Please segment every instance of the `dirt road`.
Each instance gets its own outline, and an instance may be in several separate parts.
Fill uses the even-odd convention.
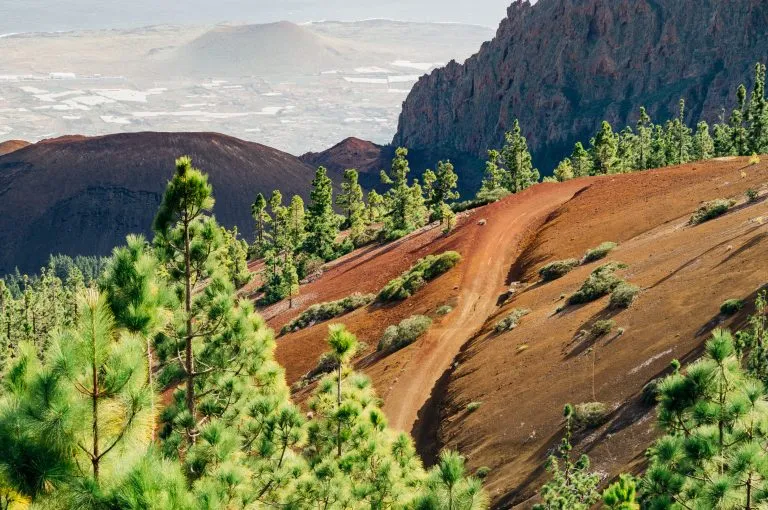
[[[582,179],[555,186],[543,184],[503,201],[487,207],[476,216],[477,220],[485,219],[485,225],[477,225],[478,231],[473,241],[472,250],[464,254],[459,304],[440,327],[434,327],[413,352],[411,359],[403,366],[397,379],[383,396],[385,402],[384,409],[392,427],[407,432],[411,432],[419,411],[430,396],[437,381],[449,367],[465,342],[477,332],[496,309],[499,295],[506,291],[506,277],[511,266],[522,251],[529,234],[543,224],[548,216],[587,185]]]

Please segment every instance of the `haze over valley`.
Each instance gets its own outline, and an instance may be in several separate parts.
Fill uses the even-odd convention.
[[[216,131],[265,144],[297,155],[326,148],[351,135],[387,144],[395,133],[401,104],[419,76],[454,59],[463,61],[494,35],[493,29],[475,25],[370,20],[357,22],[275,23],[251,25],[231,24],[212,26],[157,26],[134,29],[12,34],[0,37],[0,138],[33,141],[69,134],[96,135],[118,132],[157,131]]]

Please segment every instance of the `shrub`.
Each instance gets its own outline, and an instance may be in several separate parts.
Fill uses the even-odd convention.
[[[591,329],[591,334],[596,337],[600,337],[606,335],[612,331],[615,326],[615,322],[612,320],[597,320],[593,325]]]
[[[560,278],[564,276],[579,265],[579,261],[575,259],[567,259],[565,260],[555,261],[548,264],[539,269],[539,275],[543,281],[552,281]]]
[[[757,190],[751,188],[746,190],[745,194],[747,198],[748,202],[753,202],[757,201],[759,195]]]
[[[447,315],[453,311],[452,307],[448,305],[444,305],[440,307],[436,310],[436,314],[440,316],[444,316]]]
[[[720,308],[720,312],[725,315],[734,315],[742,309],[744,304],[742,300],[738,299],[729,299],[722,303]]]
[[[604,258],[613,250],[617,247],[617,244],[613,242],[604,242],[595,248],[587,250],[583,258],[583,263],[588,263],[596,261]]]
[[[749,160],[749,165],[754,165],[759,164],[761,160],[759,156],[755,153],[753,153]]]
[[[716,199],[702,204],[699,208],[691,217],[689,221],[689,225],[697,225],[718,217],[726,213],[736,202],[732,200],[722,199]]]
[[[490,472],[491,470],[489,467],[485,466],[480,466],[475,472],[475,477],[476,477],[482,480],[486,478]]]
[[[468,200],[451,204],[450,206],[453,212],[457,213],[480,207],[497,201],[511,194],[511,192],[504,188],[498,188],[493,190],[479,190],[475,199]]]
[[[432,321],[430,318],[422,315],[415,315],[401,321],[398,325],[394,325],[387,327],[378,345],[378,351],[396,351],[412,343],[422,335],[430,328]]]
[[[469,412],[473,412],[480,408],[483,402],[475,401],[468,404],[467,403],[466,410]]]
[[[398,277],[387,283],[378,294],[378,300],[384,302],[402,300],[408,298],[427,282],[437,277],[451,269],[461,260],[461,256],[455,251],[447,251],[439,255],[430,255],[417,261],[413,266]]]
[[[281,334],[284,334],[300,330],[320,322],[328,320],[345,314],[367,305],[374,301],[376,295],[368,294],[355,293],[351,295],[336,301],[314,304],[309,307],[297,317],[290,322],[281,329]]]
[[[611,262],[600,266],[594,270],[583,284],[579,290],[569,297],[568,304],[579,304],[593,301],[612,292],[622,283],[625,283],[613,273],[617,270],[626,268],[627,266],[621,263]]]
[[[501,320],[495,325],[494,330],[498,333],[511,330],[516,328],[521,318],[526,315],[530,313],[530,310],[524,309],[514,309],[511,313]]]
[[[656,405],[657,403],[658,396],[660,392],[659,385],[661,381],[657,378],[650,381],[643,387],[641,396],[641,400],[643,404],[650,407]]]
[[[603,424],[607,418],[607,407],[602,402],[592,402],[588,403],[584,403],[574,406],[572,421],[574,426],[577,429],[584,429],[595,428]]]
[[[609,303],[610,308],[616,309],[617,308],[628,308],[632,303],[637,295],[640,291],[639,287],[622,281],[612,292]]]

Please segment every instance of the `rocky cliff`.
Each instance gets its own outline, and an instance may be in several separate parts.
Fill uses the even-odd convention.
[[[619,127],[636,121],[638,108],[644,104],[655,119],[664,119],[675,111],[681,96],[689,103],[688,120],[716,119],[723,106],[732,107],[736,87],[744,81],[751,82],[751,69],[756,60],[765,61],[768,54],[768,3],[764,0],[540,0],[533,5],[526,1],[512,3],[493,40],[482,45],[480,52],[462,64],[454,62],[421,78],[405,101],[393,144],[483,155],[489,147],[498,146],[515,118],[519,118],[538,163],[544,170],[571,150],[574,141],[589,139],[604,118]]]

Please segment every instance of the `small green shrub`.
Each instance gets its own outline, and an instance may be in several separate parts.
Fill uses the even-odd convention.
[[[689,225],[697,225],[713,219],[723,215],[735,204],[735,200],[721,199],[716,199],[702,204],[692,216],[689,221]]]
[[[565,260],[555,261],[548,264],[539,269],[539,275],[543,281],[552,281],[561,278],[571,271],[579,265],[579,261],[575,259],[567,259]]]
[[[640,291],[639,287],[622,281],[612,292],[609,303],[610,308],[616,309],[619,308],[628,308],[632,303]]]
[[[615,326],[615,321],[611,320],[597,320],[593,325],[591,329],[591,334],[596,337],[600,337],[606,335],[612,331]]]
[[[759,195],[757,190],[753,189],[754,188],[750,188],[746,190],[745,194],[748,201],[749,202],[755,202],[758,198]]]
[[[643,387],[641,395],[641,400],[643,404],[649,407],[656,405],[660,391],[659,385],[661,381],[657,378],[650,381]]]
[[[465,409],[469,412],[473,412],[480,408],[482,404],[482,402],[476,401],[468,403]]]
[[[422,315],[415,315],[401,321],[398,325],[394,325],[387,327],[378,345],[378,351],[396,351],[412,343],[422,335],[430,328],[432,321],[430,318]]]
[[[309,307],[297,317],[287,324],[281,330],[281,334],[284,334],[300,330],[320,322],[326,321],[345,314],[367,305],[374,301],[376,296],[372,294],[367,294],[355,293],[340,300],[329,302],[314,304]]]
[[[753,153],[750,157],[749,162],[748,160],[749,165],[754,165],[759,164],[761,160],[759,156],[755,153]]]
[[[602,265],[595,269],[581,286],[581,288],[569,297],[568,302],[571,305],[585,303],[593,301],[614,291],[623,281],[613,273],[617,270],[627,268],[625,264],[613,262]]]
[[[486,478],[490,472],[491,470],[489,467],[485,466],[480,466],[475,472],[475,477],[476,477],[482,480]]]
[[[387,283],[378,294],[378,300],[384,302],[402,300],[409,297],[429,281],[436,278],[451,269],[461,260],[461,256],[456,251],[447,251],[439,255],[430,255],[419,260],[408,270],[396,278]]]
[[[511,194],[511,192],[504,188],[499,188],[492,190],[482,190],[478,192],[476,198],[460,202],[452,203],[450,206],[453,212],[457,213],[480,207],[497,201]]]
[[[583,263],[588,263],[603,259],[612,251],[617,247],[617,244],[613,242],[604,242],[595,248],[587,250],[583,258]]]
[[[452,307],[448,305],[444,305],[440,307],[436,310],[436,314],[440,316],[444,316],[447,315],[453,311]]]
[[[720,312],[725,315],[734,315],[742,309],[744,305],[743,301],[739,299],[729,299],[722,303],[720,308]]]
[[[573,424],[576,429],[586,429],[595,428],[606,422],[608,411],[606,405],[600,402],[581,403],[574,407],[572,420]]]
[[[524,309],[514,309],[506,317],[501,320],[495,325],[494,330],[498,333],[511,330],[516,328],[521,318],[530,313],[530,310]]]

